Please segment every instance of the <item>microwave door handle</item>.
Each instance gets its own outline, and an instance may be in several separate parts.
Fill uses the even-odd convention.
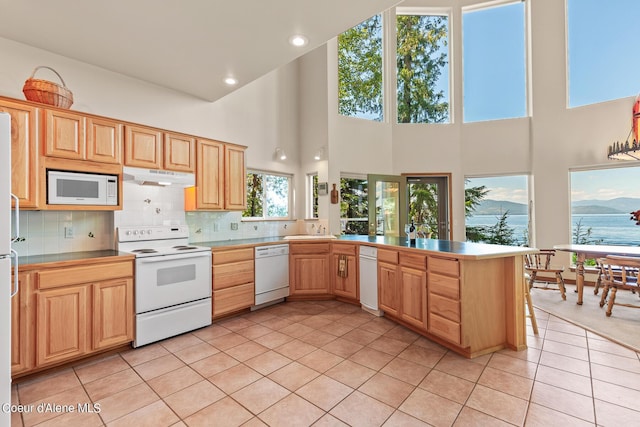
[[[20,235],[19,218],[19,198],[11,192],[10,196],[14,199],[15,204],[15,208],[14,212],[15,218],[14,222],[15,224],[15,231],[16,235],[10,240],[13,242],[17,241]]]
[[[14,284],[13,291],[10,296],[11,298],[13,297],[18,293],[19,289],[19,278],[18,274],[19,264],[19,260],[17,252],[15,250],[11,249],[12,259],[15,259],[14,270],[13,274]]]
[[[200,252],[196,253],[159,256],[146,257],[138,258],[136,261],[140,263],[151,263],[164,262],[174,260],[178,260],[191,259],[205,257],[210,257],[211,253],[209,252]]]

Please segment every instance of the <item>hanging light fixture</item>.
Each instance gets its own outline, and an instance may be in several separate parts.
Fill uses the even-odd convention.
[[[640,138],[640,93],[636,98],[632,111],[632,127],[626,140],[624,143],[616,142],[608,147],[608,158],[614,160],[640,160],[640,145],[638,141]],[[633,138],[631,143],[629,138]]]

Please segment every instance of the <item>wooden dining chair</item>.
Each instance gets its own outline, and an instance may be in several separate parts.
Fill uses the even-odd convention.
[[[612,313],[612,309],[614,305],[618,305],[635,308],[640,308],[640,305],[634,304],[616,302],[616,295],[618,290],[628,290],[635,293],[640,289],[638,285],[638,272],[640,269],[640,257],[630,257],[610,255],[597,261],[602,264],[603,270],[602,279],[604,286],[600,302],[600,308],[607,304],[606,316],[610,317]]]
[[[528,254],[525,257],[525,271],[528,275],[529,288],[537,288],[547,290],[559,290],[561,294],[562,299],[566,301],[565,284],[562,274],[564,270],[564,266],[554,265],[553,262],[556,250],[551,249],[540,249],[538,253]],[[549,281],[551,275],[553,275],[554,282]],[[549,287],[555,282],[558,287]],[[541,277],[538,276],[539,272],[543,274]],[[539,284],[537,287],[535,283]]]

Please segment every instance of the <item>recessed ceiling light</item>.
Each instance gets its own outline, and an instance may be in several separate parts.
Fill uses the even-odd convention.
[[[308,39],[306,36],[302,35],[294,35],[289,38],[289,43],[294,46],[299,47],[300,47],[304,46],[308,44]]]
[[[233,86],[231,85],[236,85],[238,83],[237,79],[236,79],[232,77],[228,77],[224,79],[224,82],[228,85]]]

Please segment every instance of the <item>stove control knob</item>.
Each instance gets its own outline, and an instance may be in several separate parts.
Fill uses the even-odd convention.
[[[140,235],[144,235],[145,234],[145,230],[143,229],[140,230]]]
[[[138,230],[134,230],[133,233],[134,237],[136,235],[138,235]]]
[[[131,231],[126,231],[125,234],[126,235],[128,236],[131,235]]]
[[[150,228],[148,231],[147,229],[147,234],[150,235],[152,234],[152,230]]]

